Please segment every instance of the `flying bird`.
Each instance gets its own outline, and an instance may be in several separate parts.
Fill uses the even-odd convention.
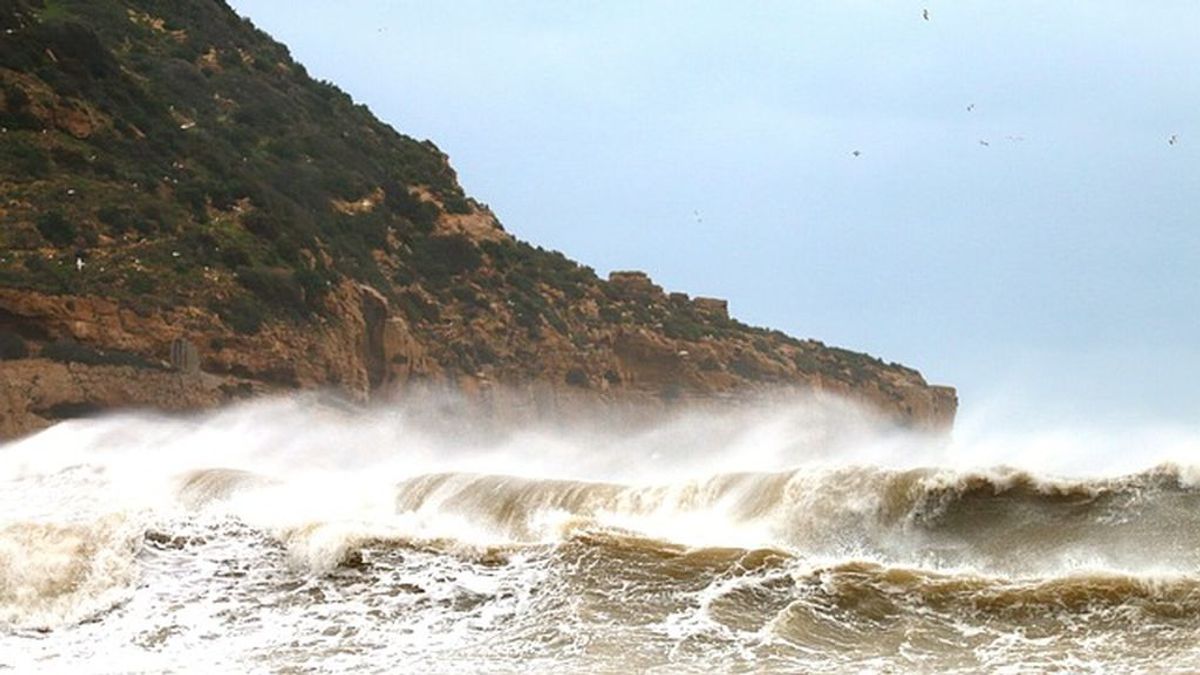
[[[850,153],[850,154],[855,157],[860,157],[863,153],[859,150],[855,150]]]
[[[924,20],[929,21],[930,19],[930,14],[928,9],[926,8],[927,9],[923,9],[922,15]]]
[[[697,223],[701,223],[704,221],[703,220],[698,210],[694,210],[693,214],[695,219]]]
[[[1172,145],[1177,145],[1179,141],[1178,134],[1172,134],[1168,140],[1168,144],[1174,146]]]
[[[990,146],[990,144],[987,140],[983,139],[981,139],[978,141],[981,146]]]
[[[973,111],[975,107],[975,105],[976,104],[972,103],[967,105],[966,110],[969,112]]]

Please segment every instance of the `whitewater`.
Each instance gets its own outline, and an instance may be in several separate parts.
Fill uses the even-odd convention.
[[[899,430],[846,402],[827,397],[781,398],[717,409],[678,411],[654,422],[601,414],[567,423],[514,424],[491,418],[452,396],[422,396],[361,409],[312,395],[268,400],[182,418],[136,412],[67,422],[0,448],[0,672],[675,672],[1014,671],[1058,668],[1076,671],[1195,671],[1200,660],[1200,433],[1188,428],[1063,429],[1008,434],[965,419],[951,436]]]

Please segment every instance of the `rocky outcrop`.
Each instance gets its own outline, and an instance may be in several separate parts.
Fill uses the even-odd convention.
[[[652,282],[647,273],[640,271],[614,271],[609,274],[608,281],[614,292],[624,298],[632,299],[657,297],[663,293],[662,287]]]
[[[182,412],[207,408],[240,397],[252,395],[257,389],[254,383],[196,373],[190,374],[128,366],[93,366],[76,363],[58,363],[44,358],[0,362],[0,438],[10,438],[41,429],[59,420],[95,414],[107,410],[140,408],[172,412]]]
[[[651,329],[612,325],[596,330],[593,343],[582,348],[566,340],[544,340],[534,353],[464,371],[454,348],[473,343],[498,354],[514,351],[506,336],[469,335],[464,326],[446,325],[439,336],[415,329],[380,292],[367,285],[343,286],[329,301],[340,312],[314,327],[274,325],[255,337],[240,335],[224,326],[218,317],[192,306],[168,313],[141,314],[101,298],[66,297],[0,290],[0,330],[20,335],[29,347],[29,357],[0,363],[0,435],[13,436],[41,428],[54,421],[128,406],[174,411],[208,407],[250,395],[302,388],[333,388],[352,400],[365,401],[419,386],[437,386],[461,392],[493,416],[519,419],[585,407],[636,408],[645,413],[714,400],[748,399],[782,390],[830,392],[866,403],[904,425],[935,429],[950,426],[958,403],[952,388],[928,386],[916,372],[865,361],[858,376],[802,369],[806,357],[819,359],[824,347],[802,342],[782,345],[779,352],[765,352],[750,343],[730,338],[693,341],[671,338]],[[112,355],[130,353],[145,361],[138,365],[109,365],[56,361],[42,356],[64,340]]]
[[[724,318],[729,318],[728,304],[727,300],[707,297],[697,297],[692,302],[699,310],[713,316]]]

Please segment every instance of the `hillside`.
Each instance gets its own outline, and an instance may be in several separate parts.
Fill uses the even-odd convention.
[[[957,406],[953,389],[929,386],[915,370],[736,321],[721,301],[665,292],[641,273],[617,273],[606,279],[562,255],[512,238],[488,208],[464,194],[446,157],[434,144],[400,135],[330,83],[316,81],[277,43],[219,0],[0,0],[0,437],[27,432],[60,419],[126,405],[186,410],[280,389],[333,387],[360,401],[419,383],[449,386],[496,407],[543,411],[592,400],[657,408],[781,387],[834,391],[868,402],[900,422],[923,427],[948,427]]]

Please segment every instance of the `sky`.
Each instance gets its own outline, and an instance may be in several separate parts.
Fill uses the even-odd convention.
[[[432,140],[449,155],[467,192],[490,205],[509,231],[527,241],[561,251],[604,274],[615,269],[643,269],[667,289],[727,298],[736,318],[918,367],[929,381],[958,387],[961,416],[985,414],[1017,424],[1194,423],[1200,416],[1200,151],[1199,3],[1192,2],[891,1],[785,2],[459,2],[232,0],[234,8],[285,44],[314,77],[332,81],[402,133]]]

